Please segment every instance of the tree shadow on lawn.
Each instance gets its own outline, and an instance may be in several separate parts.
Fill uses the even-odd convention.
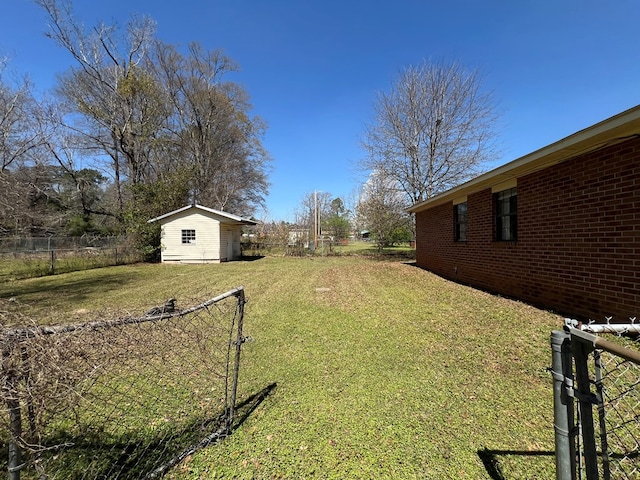
[[[101,437],[98,431],[89,436],[80,434],[72,435],[67,431],[60,431],[47,439],[46,444],[63,446],[54,449],[34,462],[41,464],[46,473],[56,477],[73,479],[78,478],[117,478],[121,479],[160,478],[172,468],[178,465],[189,456],[223,439],[237,430],[275,389],[277,384],[273,383],[247,398],[237,405],[233,423],[228,429],[225,423],[225,415],[207,419],[197,418],[178,431],[174,432],[169,440],[163,439],[144,440],[143,438],[133,439],[129,436],[118,439]],[[6,451],[8,445],[2,444],[0,449]],[[6,459],[0,465],[6,471]],[[211,432],[203,437],[204,432]]]
[[[244,262],[250,262],[259,260],[265,258],[265,255],[242,255],[239,260],[239,261]]]
[[[501,470],[499,458],[501,456],[519,456],[528,457],[555,456],[555,452],[551,451],[534,451],[512,450],[492,450],[485,447],[485,448],[478,450],[477,453],[483,464],[487,472],[493,480],[507,480],[507,478]]]
[[[121,271],[102,275],[92,275],[88,277],[83,276],[79,278],[66,274],[56,276],[40,277],[35,281],[31,279],[13,282],[9,284],[0,285],[0,297],[20,297],[35,294],[54,297],[63,296],[72,302],[79,302],[95,292],[104,292],[116,288],[120,288],[139,279],[139,275],[134,271]]]

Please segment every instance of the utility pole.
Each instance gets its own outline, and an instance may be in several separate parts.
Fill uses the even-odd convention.
[[[314,190],[314,251],[317,247],[318,233],[318,214],[317,195],[317,191]]]

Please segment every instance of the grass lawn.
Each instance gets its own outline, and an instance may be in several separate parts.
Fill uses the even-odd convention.
[[[228,438],[193,455],[168,474],[168,478],[334,478],[509,479],[554,478],[552,381],[546,369],[550,364],[550,331],[561,326],[561,318],[521,303],[501,298],[444,280],[409,263],[346,256],[318,258],[271,258],[214,265],[171,266],[167,265],[120,266],[0,284],[0,298],[15,297],[15,304],[29,305],[25,314],[44,323],[92,319],[104,312],[138,314],[172,296],[187,305],[244,284],[247,297],[245,333],[255,340],[244,345],[239,392],[239,402],[275,384],[261,403],[245,416]]]

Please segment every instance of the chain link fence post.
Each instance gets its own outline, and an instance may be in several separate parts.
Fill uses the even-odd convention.
[[[244,291],[244,287],[239,287],[236,297],[238,302],[238,311],[236,331],[235,348],[234,366],[232,376],[232,387],[230,399],[228,407],[228,413],[226,423],[227,433],[230,433],[230,431],[234,417],[236,404],[240,360],[242,344],[244,343],[245,339],[243,335],[243,328],[244,308],[246,301]]]
[[[587,480],[598,480],[599,476],[598,469],[598,456],[596,446],[596,441],[594,431],[593,406],[598,404],[597,398],[591,393],[591,385],[588,366],[589,356],[594,350],[593,346],[580,342],[571,342],[571,346],[576,366],[576,380],[578,388],[576,394],[578,400],[580,420],[582,436],[582,448],[584,453],[582,456]]]
[[[571,363],[570,340],[569,335],[563,331],[556,330],[551,333],[552,362],[551,371],[553,378],[554,416],[556,475],[556,480],[574,480],[573,455],[574,450],[571,437],[573,428],[573,401],[572,390],[573,384]]]
[[[20,447],[18,442],[22,435],[22,426],[21,407],[17,391],[18,375],[11,363],[10,357],[13,345],[5,344],[2,350],[2,374],[4,381],[2,386],[4,399],[6,405],[9,421],[8,457],[7,462],[8,480],[20,480],[20,471],[22,464],[22,456]]]
[[[554,421],[556,428],[556,453],[557,479],[591,480],[640,479],[640,417],[638,413],[640,405],[640,325],[633,316],[628,323],[610,323],[610,317],[606,323],[599,324],[594,322],[584,323],[571,319],[565,319],[564,333],[557,331],[552,332],[554,396]],[[564,425],[563,388],[571,398],[575,398],[573,409],[566,409],[568,425]],[[567,457],[571,463],[571,477],[565,477]],[[567,430],[570,443],[569,456],[565,447],[565,434]],[[609,341],[598,334],[615,335]]]

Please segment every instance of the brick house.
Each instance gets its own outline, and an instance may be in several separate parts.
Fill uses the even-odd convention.
[[[625,321],[640,314],[640,106],[637,106],[471,180],[410,208],[416,214],[416,265],[449,279],[514,298],[579,319],[601,321],[612,315],[615,321]]]

